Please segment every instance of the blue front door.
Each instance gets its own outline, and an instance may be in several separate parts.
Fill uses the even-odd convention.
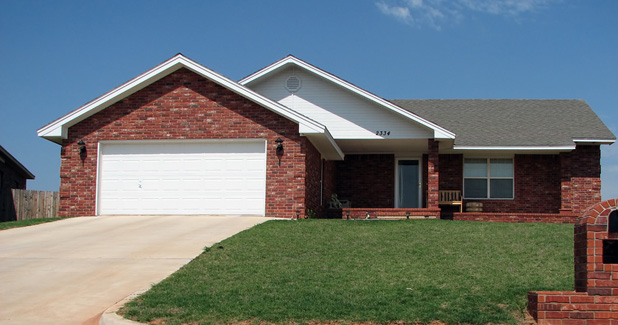
[[[420,175],[419,170],[420,172],[419,160],[402,160],[397,160],[397,175],[398,179],[397,186],[398,184],[397,193],[397,208],[420,208]]]

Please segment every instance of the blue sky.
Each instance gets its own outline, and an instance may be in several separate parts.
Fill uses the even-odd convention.
[[[237,80],[287,55],[292,54],[386,99],[482,98],[585,99],[613,132],[618,135],[618,0],[481,0],[273,1],[14,1],[0,0],[0,143],[37,176],[35,181],[29,181],[28,189],[57,191],[59,184],[60,146],[36,136],[36,130],[180,52],[217,72]],[[618,197],[618,144],[602,148],[603,199]]]

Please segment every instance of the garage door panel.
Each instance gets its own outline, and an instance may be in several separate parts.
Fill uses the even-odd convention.
[[[99,214],[251,214],[264,215],[266,171],[264,139],[253,141],[213,141],[185,143],[174,142],[130,143],[103,144],[100,151]]]

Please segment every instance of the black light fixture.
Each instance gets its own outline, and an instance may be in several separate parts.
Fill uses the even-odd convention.
[[[84,157],[86,153],[86,147],[84,142],[81,138],[77,143],[79,147],[79,153],[81,157]]]
[[[281,159],[283,155],[284,149],[283,144],[282,146],[283,141],[281,138],[277,138],[275,141],[277,145],[276,148],[276,154],[278,158],[278,164],[280,167],[281,163]]]

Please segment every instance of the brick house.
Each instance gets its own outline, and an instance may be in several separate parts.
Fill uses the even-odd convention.
[[[572,217],[600,199],[600,145],[615,143],[615,137],[583,100],[386,100],[292,56],[288,56],[236,82],[179,54],[150,70],[38,130],[39,136],[61,145],[61,216],[132,214],[202,214],[257,215],[271,217],[302,217],[309,213],[376,217],[403,216],[437,217],[450,211],[456,219],[502,218],[533,221],[576,220]],[[442,191],[457,191],[465,202],[483,203],[483,212],[460,212],[456,206],[439,205]],[[328,209],[333,193],[350,206],[342,209]]]
[[[13,201],[12,189],[26,189],[26,184],[28,179],[33,179],[36,177],[4,148],[0,145],[0,221],[12,221],[17,219],[16,213]]]

